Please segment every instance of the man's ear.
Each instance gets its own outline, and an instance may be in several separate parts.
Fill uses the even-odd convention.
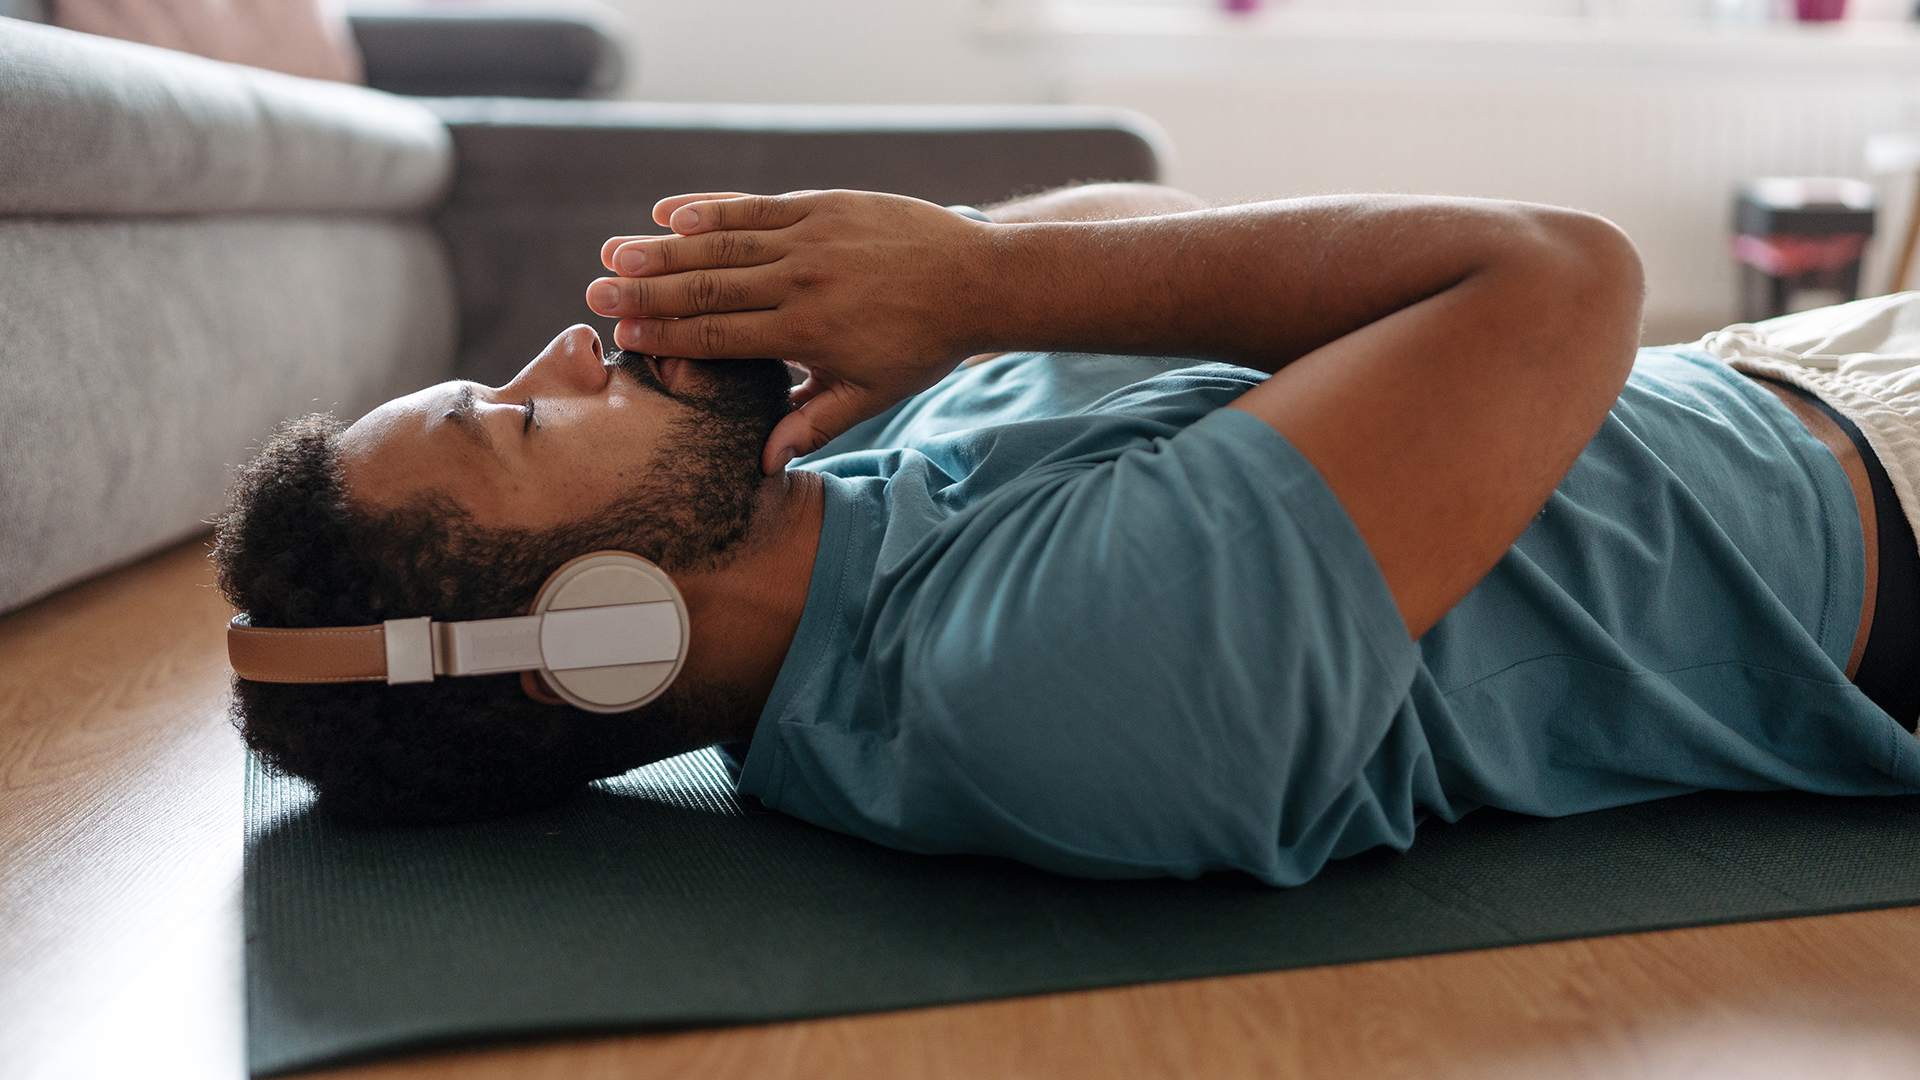
[[[554,694],[537,671],[527,670],[521,672],[521,686],[528,697],[540,703],[552,705],[562,705],[567,704],[563,699]]]

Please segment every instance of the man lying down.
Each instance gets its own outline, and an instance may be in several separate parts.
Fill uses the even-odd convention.
[[[1631,244],[1608,222],[1564,209],[1460,199],[1345,197],[1201,209],[1190,197],[1150,186],[1072,188],[997,209],[984,221],[903,197],[823,191],[775,197],[695,194],[662,202],[673,235],[609,240],[588,304],[620,320],[611,356],[586,326],[559,337],[502,387],[439,385],[382,406],[349,426],[329,416],[289,423],[241,474],[219,531],[222,587],[239,611],[235,718],[250,745],[349,820],[426,823],[471,819],[553,803],[592,780],[715,743],[739,761],[738,790],[791,815],[907,851],[991,853],[1086,877],[1187,876],[1233,868],[1282,886],[1375,845],[1406,848],[1427,815],[1450,820],[1482,805],[1557,816],[1710,788],[1865,795],[1920,792],[1920,609],[1912,522],[1920,376],[1855,346],[1920,333],[1920,299],[1882,298],[1636,353],[1642,274]],[[536,650],[516,671],[436,678],[447,638],[399,627],[528,616],[544,581],[588,552],[632,552],[658,565],[685,602],[667,653],[623,653],[618,669],[678,672],[656,699],[633,711],[591,711],[567,696],[565,665]],[[247,652],[245,628],[386,627],[386,663],[342,675]]]

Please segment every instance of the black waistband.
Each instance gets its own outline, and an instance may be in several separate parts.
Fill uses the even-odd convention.
[[[1818,397],[1798,387],[1777,382],[1834,420],[1859,452],[1867,473],[1874,506],[1879,556],[1874,615],[1862,661],[1853,681],[1867,697],[1912,732],[1920,718],[1920,548],[1899,504],[1886,470],[1856,425]]]

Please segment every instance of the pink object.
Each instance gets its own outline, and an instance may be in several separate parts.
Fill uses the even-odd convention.
[[[167,48],[215,59],[307,77],[355,83],[365,82],[362,60],[341,11],[324,0],[251,0],[240,5],[226,0],[63,0],[50,6],[55,24],[63,28]]]
[[[1250,14],[1258,11],[1261,5],[1261,0],[1220,0],[1220,7],[1227,12],[1239,14]]]
[[[1797,20],[1814,22],[1839,20],[1843,17],[1846,0],[1795,0]]]
[[[1822,236],[1777,235],[1766,237],[1736,235],[1733,239],[1733,253],[1736,259],[1775,277],[1789,277],[1818,270],[1840,269],[1861,258],[1868,237],[1862,233]]]

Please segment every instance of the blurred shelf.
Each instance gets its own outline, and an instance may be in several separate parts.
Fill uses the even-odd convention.
[[[976,9],[976,28],[986,39],[1057,49],[1072,55],[1157,55],[1164,60],[1244,57],[1295,62],[1337,62],[1351,58],[1473,63],[1493,58],[1575,68],[1632,68],[1650,64],[1761,67],[1782,71],[1843,71],[1851,74],[1920,75],[1920,23],[1885,20],[1845,20],[1829,23],[1725,24],[1702,19],[1565,15],[1502,15],[1432,12],[1364,13],[1281,6],[1250,14],[1234,14],[1206,7],[1165,4],[1049,3],[987,0]]]

